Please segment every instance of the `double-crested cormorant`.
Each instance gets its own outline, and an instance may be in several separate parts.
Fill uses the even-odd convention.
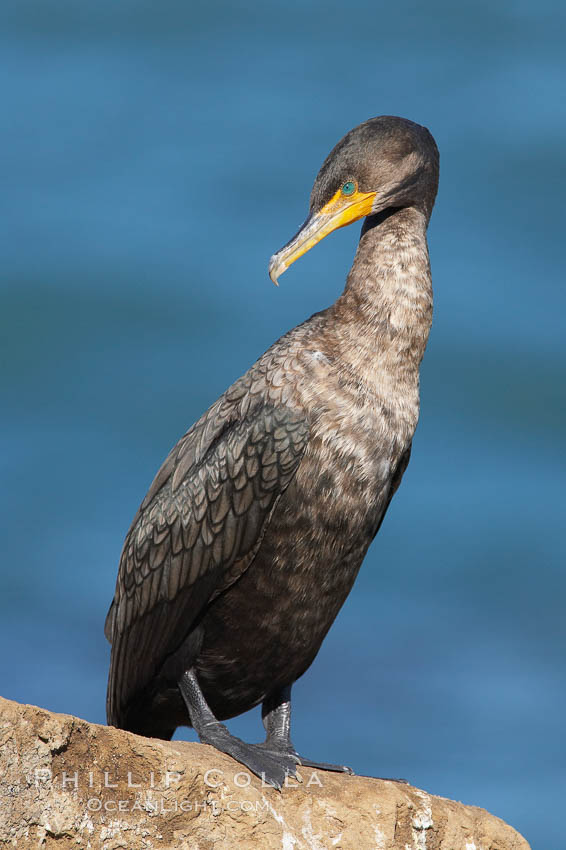
[[[318,764],[297,754],[290,740],[290,687],[309,667],[352,586],[363,559],[407,467],[419,410],[419,370],[431,324],[432,294],[426,231],[437,191],[439,154],[429,130],[406,119],[385,116],[371,119],[349,132],[328,155],[313,184],[308,217],[296,236],[270,260],[269,271],[274,282],[287,267],[333,230],[365,216],[357,252],[343,293],[334,304],[284,335],[208,409],[171,451],[152,484],[128,532],[121,557],[114,599],[104,629],[112,647],[107,703],[108,723],[140,734],[169,739],[179,725],[193,725],[202,742],[214,745],[278,788],[298,764],[344,771],[341,766]],[[262,702],[266,741],[250,745],[231,735],[221,720],[237,715]]]

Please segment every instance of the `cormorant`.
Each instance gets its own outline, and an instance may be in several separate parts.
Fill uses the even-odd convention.
[[[438,150],[428,129],[403,118],[383,116],[368,120],[347,133],[326,158],[313,184],[308,218],[293,239],[270,259],[269,272],[272,280],[331,231],[366,216],[344,293],[330,306],[279,338],[197,421],[170,452],[143,501],[127,535],[121,557],[114,599],[106,620],[105,632],[112,645],[107,702],[108,723],[144,735],[169,739],[179,725],[193,725],[202,742],[212,744],[278,788],[298,764],[347,771],[339,765],[321,765],[297,754],[290,739],[291,686],[309,667],[352,586],[363,559],[407,467],[419,411],[419,369],[432,321],[432,292],[426,231],[438,188]],[[220,721],[241,713],[262,702],[266,742],[250,745],[233,736]]]

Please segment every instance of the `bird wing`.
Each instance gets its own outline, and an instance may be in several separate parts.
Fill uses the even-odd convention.
[[[263,396],[250,400],[236,383],[179,441],[161,467],[129,530],[121,556],[115,595],[104,628],[112,647],[108,695],[108,721],[115,723],[128,699],[152,680],[165,660],[184,641],[205,605],[240,576],[254,557],[275,504],[295,474],[307,444],[308,424],[303,413],[283,404],[268,404]]]

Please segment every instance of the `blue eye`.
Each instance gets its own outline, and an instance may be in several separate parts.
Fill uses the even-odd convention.
[[[356,186],[354,182],[350,181],[344,183],[341,190],[342,194],[348,196],[353,194],[356,190]]]

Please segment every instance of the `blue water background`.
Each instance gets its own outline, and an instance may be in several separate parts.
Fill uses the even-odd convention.
[[[564,5],[557,2],[304,2],[53,2],[20,0],[3,4],[2,178],[0,191],[2,388],[2,684],[3,696],[102,722],[109,651],[102,632],[124,534],[161,460],[184,430],[277,336],[335,298],[343,286],[358,236],[358,225],[334,234],[286,273],[277,291],[267,279],[267,258],[291,236],[305,216],[311,183],[324,156],[345,131],[374,114],[400,114],[429,126],[441,150],[441,188],[429,233],[436,301],[433,331],[422,371],[422,413],[410,467],[350,596],[309,673],[295,687],[294,736],[298,749],[321,760],[342,761],[369,775],[403,776],[434,793],[486,807],[521,830],[537,850],[561,850],[565,766],[564,569],[565,280],[566,114],[564,108]],[[233,730],[252,740],[260,739],[258,710],[232,723]]]

